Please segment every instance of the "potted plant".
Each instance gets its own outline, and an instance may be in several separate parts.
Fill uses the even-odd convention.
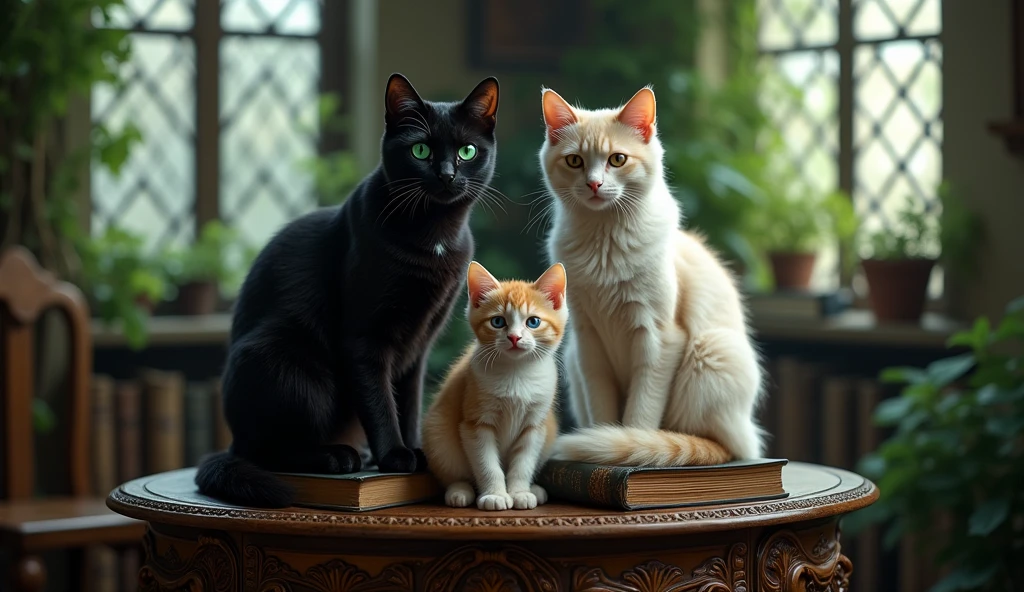
[[[943,211],[938,219],[929,215],[923,204],[911,197],[907,198],[902,209],[897,212],[898,225],[894,228],[881,228],[865,236],[864,250],[868,255],[861,260],[868,286],[870,304],[878,321],[918,322],[924,310],[928,284],[933,268],[940,258],[949,266],[962,269],[970,265],[981,231],[979,219],[965,207],[948,183],[943,183],[937,191]]]
[[[165,255],[165,262],[169,275],[177,289],[176,303],[179,313],[186,315],[197,315],[212,314],[216,310],[221,290],[230,293],[238,288],[254,252],[241,241],[237,232],[217,221],[211,221],[204,225],[197,240],[185,249],[170,249]]]
[[[948,345],[969,348],[969,352],[939,360],[924,368],[891,368],[883,372],[882,380],[905,385],[901,394],[880,404],[875,411],[875,422],[896,432],[860,464],[859,471],[876,481],[881,493],[877,503],[849,517],[843,524],[847,532],[855,532],[872,523],[888,524],[884,539],[890,547],[906,534],[934,546],[926,551],[935,553],[937,572],[949,572],[932,590],[938,592],[957,590],[983,591],[1024,590],[1024,564],[1019,560],[1024,552],[1024,425],[1024,296],[1011,303],[998,326],[992,327],[987,318],[979,318],[971,329],[953,336]]]
[[[781,177],[781,182],[766,183],[762,204],[751,215],[751,239],[768,259],[776,291],[805,290],[809,288],[819,249],[828,242],[838,240],[845,244],[856,232],[857,220],[849,197],[844,192],[822,193],[811,190],[799,182],[792,182],[790,175]]]
[[[154,258],[144,253],[144,242],[142,237],[111,225],[99,237],[81,241],[78,253],[81,260],[83,287],[91,302],[92,309],[104,322],[109,324],[120,318],[125,336],[130,346],[137,349],[143,346],[147,335],[146,324],[155,304],[164,298],[168,286],[162,268]]]

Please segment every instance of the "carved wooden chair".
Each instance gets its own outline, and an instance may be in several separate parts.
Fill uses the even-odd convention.
[[[144,533],[144,523],[118,515],[107,508],[104,499],[91,496],[91,427],[90,382],[92,371],[92,347],[87,303],[76,286],[59,280],[39,267],[35,259],[25,248],[15,246],[0,253],[0,413],[3,438],[0,448],[3,469],[0,508],[0,548],[13,554],[12,568],[0,588],[30,591],[43,589],[46,579],[45,566],[37,554],[56,549],[79,549],[92,544],[124,545],[140,541]],[[34,441],[32,414],[35,368],[34,362],[36,326],[43,312],[53,307],[66,315],[70,329],[71,355],[68,407],[68,462],[70,496],[58,498],[35,498]]]

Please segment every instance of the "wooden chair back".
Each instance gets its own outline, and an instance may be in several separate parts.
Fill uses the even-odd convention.
[[[73,496],[84,496],[90,494],[90,384],[92,361],[92,350],[88,306],[81,291],[72,284],[59,280],[52,274],[40,268],[34,256],[26,248],[15,246],[0,252],[0,403],[2,407],[3,441],[0,445],[4,461],[2,498],[13,500],[32,498],[34,491],[35,471],[33,417],[36,324],[47,309],[55,308],[63,312],[68,322],[71,344],[68,410],[70,491]]]

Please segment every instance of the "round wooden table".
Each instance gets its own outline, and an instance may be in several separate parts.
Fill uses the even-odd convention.
[[[139,575],[139,590],[376,592],[393,591],[541,592],[572,591],[686,592],[846,590],[853,565],[840,549],[838,520],[844,514],[871,504],[879,495],[873,483],[848,471],[792,462],[783,469],[788,498],[767,502],[655,511],[616,512],[551,503],[532,511],[487,512],[430,505],[417,505],[367,513],[334,513],[313,509],[255,510],[225,505],[198,494],[193,483],[194,468],[155,475],[125,483],[108,497],[108,505],[115,511],[150,523],[145,540],[146,562]]]

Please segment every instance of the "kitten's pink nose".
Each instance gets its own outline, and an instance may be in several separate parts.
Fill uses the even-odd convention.
[[[509,334],[507,336],[511,343],[513,348],[516,348],[517,346],[518,341],[520,340],[520,336]]]
[[[603,185],[603,182],[597,181],[588,181],[587,184],[592,190],[595,194],[597,193],[599,188]]]

